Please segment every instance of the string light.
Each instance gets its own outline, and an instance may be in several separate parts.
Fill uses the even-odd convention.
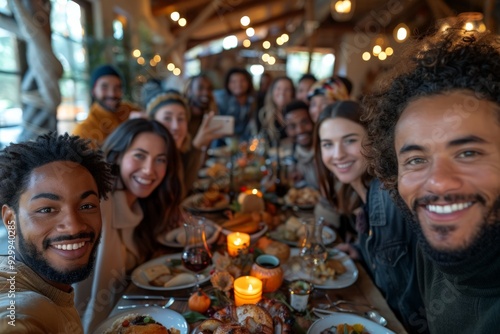
[[[248,37],[251,37],[255,35],[255,31],[254,28],[250,27],[246,29],[246,33]]]
[[[180,18],[178,21],[179,26],[183,27],[186,26],[187,22],[188,21],[184,18]]]
[[[141,51],[138,49],[134,49],[132,53],[135,58],[137,58],[141,56]]]
[[[176,11],[175,11],[171,13],[170,18],[174,21],[178,21],[180,18],[180,14]]]
[[[393,34],[396,41],[400,43],[405,41],[409,36],[409,29],[407,25],[403,23],[398,24],[395,29]]]
[[[247,16],[243,16],[240,20],[241,25],[244,26],[244,27],[249,25],[250,23],[250,18]]]

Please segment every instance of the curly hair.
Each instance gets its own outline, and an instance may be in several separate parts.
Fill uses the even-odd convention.
[[[365,150],[370,170],[383,182],[384,186],[394,197],[397,193],[398,165],[394,144],[395,140],[395,127],[400,117],[410,102],[423,97],[437,95],[454,91],[463,91],[468,92],[477,99],[488,100],[500,105],[500,36],[487,32],[468,31],[462,28],[465,22],[459,21],[444,31],[437,28],[436,32],[410,46],[397,65],[393,69],[384,85],[370,95],[366,96],[363,102],[365,111],[362,120],[368,130],[368,139]]]
[[[28,181],[33,170],[37,168],[56,161],[67,161],[76,163],[87,169],[95,180],[100,198],[106,198],[106,193],[112,188],[112,178],[109,165],[105,162],[101,151],[91,149],[89,140],[83,139],[77,136],[72,136],[67,134],[59,135],[55,132],[39,136],[33,141],[28,141],[10,145],[0,152],[0,205],[7,205],[12,208],[17,213],[20,195],[26,191]]]
[[[319,134],[319,130],[321,126],[325,121],[338,118],[343,118],[358,124],[363,125],[360,120],[362,113],[362,109],[360,103],[353,101],[338,101],[331,104],[327,105],[320,115],[314,129],[314,154],[316,168],[319,182],[319,186],[322,193],[337,211],[341,214],[352,214],[356,208],[362,205],[362,200],[350,184],[338,184],[339,182],[331,171],[323,164],[321,149],[321,139]],[[367,188],[373,177],[365,171],[361,176],[362,183]]]
[[[143,212],[143,218],[140,224],[136,228],[134,232],[134,239],[141,254],[146,258],[150,257],[159,244],[156,240],[159,233],[175,228],[180,217],[180,203],[182,188],[179,175],[180,163],[180,157],[173,138],[165,127],[160,123],[154,120],[138,119],[132,119],[123,123],[108,137],[103,145],[103,150],[107,161],[112,165],[113,173],[116,178],[114,190],[117,190],[120,183],[120,172],[118,163],[123,155],[131,145],[134,139],[141,133],[153,133],[158,135],[164,140],[166,148],[166,154],[168,163],[166,173],[160,185],[146,198],[139,198],[138,200]]]

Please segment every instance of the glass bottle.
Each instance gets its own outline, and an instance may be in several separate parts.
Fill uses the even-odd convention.
[[[320,264],[324,263],[328,255],[327,249],[323,243],[323,216],[317,219],[313,218],[306,218],[301,221],[306,230],[306,236],[299,242],[300,252],[299,254],[305,262],[306,267],[310,269],[309,275],[311,280],[314,280],[315,272]]]

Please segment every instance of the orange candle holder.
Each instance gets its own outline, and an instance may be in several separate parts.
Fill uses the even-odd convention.
[[[240,250],[244,250],[249,247],[250,243],[250,238],[249,234],[237,232],[232,232],[234,233],[230,233],[227,237],[227,246],[228,254],[231,256],[237,256],[239,251]]]
[[[237,278],[234,282],[234,290],[235,302],[236,306],[247,304],[255,304],[259,302],[262,297],[262,281],[255,277],[249,276],[244,276]]]

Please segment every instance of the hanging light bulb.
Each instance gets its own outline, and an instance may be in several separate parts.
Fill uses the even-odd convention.
[[[462,21],[464,21],[464,28],[466,31],[470,31],[474,30],[483,32],[487,29],[483,21],[483,14],[478,12],[464,12],[466,13],[461,13],[458,15],[458,19]]]
[[[355,7],[355,0],[331,0],[330,6],[331,12],[332,17],[337,21],[346,21],[351,19],[354,13]]]

